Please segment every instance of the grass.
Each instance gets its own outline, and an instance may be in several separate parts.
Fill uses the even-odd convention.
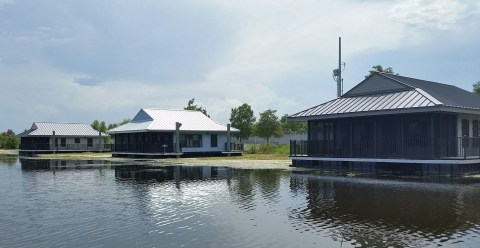
[[[95,153],[88,152],[84,153],[67,153],[47,154],[38,154],[37,156],[41,158],[51,158],[71,160],[82,159],[99,159],[112,158],[112,157],[111,153]]]
[[[289,145],[256,144],[249,144],[251,145],[246,145],[245,150],[242,156],[235,156],[203,157],[195,158],[201,160],[289,160]],[[88,152],[86,153],[68,153],[46,154],[39,154],[38,157],[41,158],[64,159],[68,160],[87,159],[112,159],[111,153],[92,153]],[[18,150],[0,150],[0,154],[18,154]]]
[[[0,149],[0,154],[5,155],[18,155],[18,150],[16,149]]]

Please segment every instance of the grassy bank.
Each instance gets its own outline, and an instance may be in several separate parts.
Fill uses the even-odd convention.
[[[0,155],[18,155],[18,150],[14,149],[7,149],[9,150],[4,149],[0,149]]]
[[[111,153],[95,153],[88,152],[84,153],[67,153],[47,154],[41,154],[37,155],[37,157],[41,158],[45,158],[66,159],[103,159],[112,158],[112,157]]]
[[[200,157],[195,159],[202,160],[289,160],[289,145],[281,145],[261,144],[259,145],[246,145],[244,153],[242,156],[233,156],[229,157],[225,156],[217,157]],[[39,154],[38,157],[41,158],[64,159],[70,159],[74,160],[79,159],[110,159],[117,160],[116,158],[112,158],[111,153],[60,153],[58,154]],[[128,160],[128,158],[123,158],[120,160]],[[18,154],[18,150],[15,150],[15,153]],[[8,150],[0,150],[1,151],[10,151]]]

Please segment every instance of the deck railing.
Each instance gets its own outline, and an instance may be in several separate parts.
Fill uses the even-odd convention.
[[[161,144],[145,144],[139,143],[141,144],[113,144],[112,147],[112,152],[119,152],[140,153],[169,153],[173,152],[175,147],[175,143],[171,145]]]
[[[36,144],[20,144],[20,150],[43,151],[110,151],[112,145],[110,144],[63,144],[65,145],[60,144],[54,145],[56,144],[42,143],[38,143]]]
[[[176,145],[174,142],[172,145],[156,144],[116,144],[112,145],[112,152],[119,152],[142,153],[170,153],[174,151]],[[244,144],[239,143],[230,143],[230,151],[243,151]],[[203,148],[201,147],[180,147],[181,151],[185,148]],[[225,143],[224,146],[225,151],[227,151],[227,143]]]
[[[396,158],[419,159],[465,159],[480,158],[480,137],[454,137],[452,138],[406,138],[402,140],[393,138],[388,139],[364,140],[353,142],[349,140],[323,141],[304,141],[290,140],[290,156],[332,157],[378,158]]]
[[[227,147],[228,149],[228,145],[226,141],[224,148],[225,148],[225,151],[243,151],[244,149],[244,144],[242,143],[233,143],[235,142],[230,143],[230,146],[228,150]]]

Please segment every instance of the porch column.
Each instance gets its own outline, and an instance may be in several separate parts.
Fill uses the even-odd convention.
[[[227,142],[226,151],[229,152],[231,151],[231,133],[230,128],[231,130],[231,124],[227,124]]]
[[[435,139],[434,136],[434,114],[430,114],[430,138],[431,158],[434,158],[434,151],[435,153],[434,144]]]
[[[102,134],[100,130],[99,133],[99,150],[100,152],[103,151],[102,142]]]
[[[52,131],[52,138],[53,146],[54,150],[53,148],[54,151],[57,150],[57,145],[55,135],[55,131]]]
[[[373,131],[373,157],[377,158],[377,119],[375,116],[374,120]]]
[[[353,118],[351,118],[350,123],[350,140],[349,151],[350,149],[349,153],[350,157],[353,157],[353,146],[354,148],[353,143]]]
[[[401,115],[401,141],[400,139],[401,144],[399,145],[401,145],[400,150],[401,148],[401,157],[404,158],[405,158],[405,153],[404,149],[405,145],[405,139],[404,134],[405,136],[404,125],[405,127],[404,121],[405,123],[404,119],[404,115]]]
[[[178,122],[175,123],[176,129],[175,133],[176,143],[175,152],[178,153],[182,152],[180,150],[180,128],[182,124]]]

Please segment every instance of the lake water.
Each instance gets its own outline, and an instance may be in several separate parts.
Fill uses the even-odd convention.
[[[16,157],[0,156],[0,247],[368,247],[478,247],[480,243],[480,180],[444,177],[430,178],[387,178],[379,175],[349,177],[312,170],[230,169],[218,164],[202,167],[114,164],[97,161],[20,160]]]

